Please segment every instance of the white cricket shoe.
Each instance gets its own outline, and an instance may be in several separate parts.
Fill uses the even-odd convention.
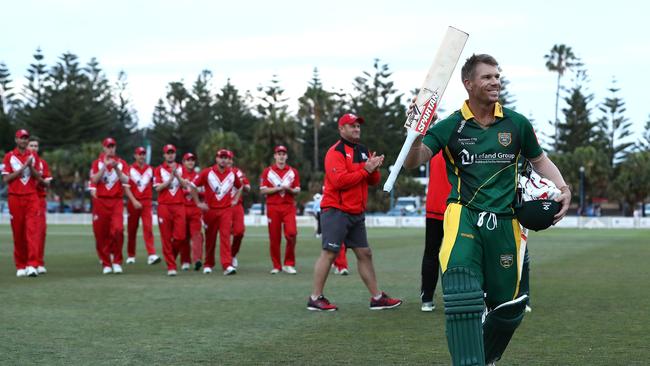
[[[38,266],[37,269],[37,271],[39,275],[42,274],[46,274],[47,272],[46,268],[43,266]]]
[[[232,275],[236,274],[236,268],[232,266],[228,266],[224,272],[223,273],[224,276]]]
[[[123,269],[121,265],[116,263],[115,262],[112,266],[113,273],[118,274],[119,274],[123,273]]]
[[[105,266],[104,268],[103,266],[103,270],[102,272],[104,275],[109,274],[113,273],[112,272],[112,268],[109,266]]]
[[[188,271],[190,269],[191,265],[190,263],[182,263],[181,268],[182,271]]]
[[[206,274],[211,274],[212,272],[212,268],[210,267],[204,267],[203,273]]]
[[[168,276],[175,276],[177,275],[177,271],[175,270],[168,270],[167,273]]]
[[[36,277],[38,276],[38,272],[36,268],[32,266],[27,266],[25,270],[28,277]]]
[[[134,257],[128,257],[126,260],[126,264],[135,264],[136,262],[136,258]]]
[[[421,306],[421,311],[424,312],[432,312],[435,308],[435,306],[433,302],[423,302]]]
[[[149,255],[147,260],[147,264],[150,265],[156,264],[160,262],[161,261],[160,257],[155,254],[151,254],[153,255]]]
[[[270,271],[270,274],[274,275],[279,273],[280,271],[280,269],[274,268]]]
[[[292,274],[293,275],[297,274],[295,267],[291,266],[283,266],[282,269],[282,271],[288,274]]]
[[[236,268],[238,267],[238,261],[236,257],[233,257],[232,260],[232,266]]]
[[[25,269],[18,269],[16,272],[16,276],[19,277],[23,277],[27,276],[27,273]]]
[[[532,312],[532,308],[528,305],[526,305],[525,310],[526,313],[528,313]]]

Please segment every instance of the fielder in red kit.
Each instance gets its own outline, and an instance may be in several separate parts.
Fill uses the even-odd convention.
[[[17,277],[34,277],[38,276],[37,268],[39,264],[40,232],[39,228],[40,220],[40,208],[37,192],[37,184],[44,182],[37,168],[38,158],[27,148],[29,140],[29,134],[26,130],[22,129],[17,131],[15,136],[16,148],[5,154],[3,161],[4,167],[2,172],[3,180],[8,186],[8,203],[14,243],[14,260],[17,271]]]
[[[228,150],[229,155],[227,159],[227,166],[232,169],[236,176],[240,181],[242,185],[241,192],[236,203],[232,208],[233,212],[232,243],[231,251],[232,257],[232,264],[237,269],[238,265],[237,255],[239,252],[245,231],[243,197],[243,193],[249,192],[251,188],[249,179],[247,177],[239,168],[233,166],[234,152]],[[232,190],[233,200],[238,192]]]
[[[163,147],[164,159],[166,160],[160,166],[156,168],[154,175],[154,188],[158,193],[158,221],[163,249],[163,255],[168,268],[167,275],[176,277],[177,271],[176,258],[180,253],[185,242],[186,230],[185,200],[182,188],[187,185],[186,180],[182,178],[183,174],[183,169],[181,165],[176,163],[176,149],[174,145],[168,144]]]
[[[159,263],[161,258],[157,256],[154,241],[154,237],[152,229],[152,216],[153,218],[152,206],[153,168],[145,163],[146,157],[146,149],[143,147],[137,147],[134,152],[134,163],[126,169],[126,174],[130,179],[130,187],[134,200],[127,201],[127,212],[128,216],[127,225],[128,238],[127,247],[127,264],[135,263],[136,259],[136,238],[140,219],[142,220],[143,230],[143,236],[146,250],[148,254],[147,263],[150,265]]]
[[[287,149],[284,145],[275,146],[274,153],[275,163],[264,170],[260,178],[260,192],[266,196],[267,213],[270,245],[270,253],[273,265],[272,274],[277,274],[281,270],[289,274],[296,274],[295,263],[295,250],[297,233],[296,220],[296,209],[294,196],[300,192],[300,181],[298,171],[287,164]],[[283,224],[286,243],[284,265],[281,267],[281,238]]]
[[[129,187],[129,179],[125,172],[128,166],[125,161],[116,156],[116,141],[110,137],[103,140],[103,152],[92,164],[90,174],[90,187],[95,190],[93,202],[93,229],[95,237],[97,253],[102,264],[104,274],[114,273],[118,274],[123,272],[122,265],[122,253],[124,237],[123,232],[123,196],[125,191],[130,200],[132,196]]]
[[[228,151],[222,148],[217,152],[216,165],[203,169],[193,183],[192,196],[197,206],[204,211],[204,220],[207,227],[206,232],[206,249],[204,273],[210,274],[215,264],[215,255],[217,235],[219,233],[220,253],[220,260],[224,275],[231,275],[236,273],[236,269],[232,265],[230,238],[232,230],[232,208],[238,199],[241,182],[227,165]],[[199,201],[196,187],[203,187],[205,191],[205,203]],[[234,199],[231,193],[233,189],[238,191]]]
[[[44,265],[44,253],[47,227],[46,218],[47,208],[46,197],[48,188],[52,180],[51,174],[47,162],[38,155],[39,151],[39,140],[33,137],[29,141],[28,148],[34,155],[37,160],[35,167],[41,175],[43,181],[37,184],[37,193],[39,200],[39,245],[39,261],[37,271],[39,275],[47,273],[47,271]]]
[[[182,247],[181,259],[188,264],[187,268],[188,270],[190,261],[194,260],[194,271],[201,270],[203,257],[203,235],[202,231],[203,223],[201,210],[194,201],[191,194],[191,184],[188,184],[184,189],[186,224],[186,237],[185,242]],[[183,164],[184,170],[183,177],[188,183],[194,181],[198,175],[195,170],[196,162],[196,156],[190,152],[183,155]],[[198,189],[199,199],[203,201],[203,187]],[[186,260],[182,257],[188,257]],[[191,256],[189,252],[191,249]],[[186,270],[183,266],[182,269]]]

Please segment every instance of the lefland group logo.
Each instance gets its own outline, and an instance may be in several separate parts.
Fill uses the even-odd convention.
[[[467,149],[462,149],[459,154],[462,165],[470,165],[475,163],[480,164],[509,164],[513,162],[517,154],[508,153],[494,152],[495,153],[486,152],[478,154],[474,154],[470,153]]]

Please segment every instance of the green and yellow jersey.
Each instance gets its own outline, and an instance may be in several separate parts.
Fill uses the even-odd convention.
[[[521,155],[528,159],[536,158],[543,153],[531,124],[526,117],[497,103],[494,110],[495,122],[487,128],[482,127],[476,122],[466,100],[462,108],[429,129],[422,142],[435,154],[442,149],[446,162],[448,179],[452,187],[447,203],[458,203],[475,210],[492,212],[499,215],[513,215],[512,207],[517,185],[518,165]]]

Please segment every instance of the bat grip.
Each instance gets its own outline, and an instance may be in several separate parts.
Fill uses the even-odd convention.
[[[393,188],[395,182],[406,158],[414,141],[420,134],[416,131],[408,129],[407,136],[405,141],[396,160],[384,185],[383,190],[386,192],[390,192]]]

